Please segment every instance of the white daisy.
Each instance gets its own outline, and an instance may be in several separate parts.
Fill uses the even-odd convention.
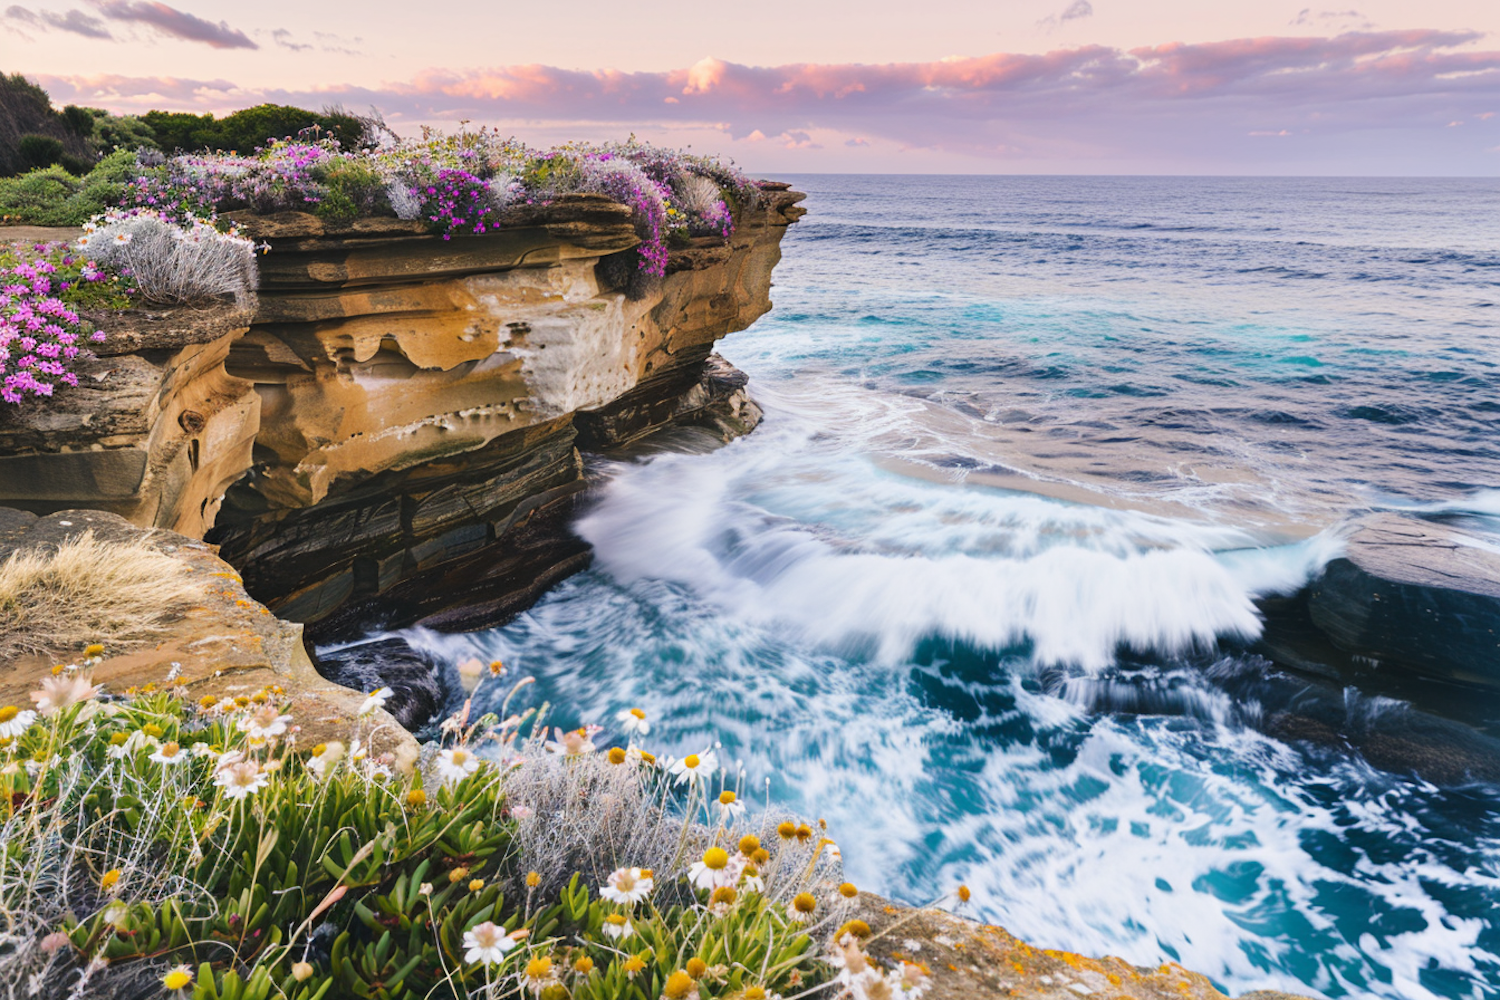
[[[178,764],[186,762],[191,759],[191,752],[184,750],[176,741],[168,741],[160,746],[148,759],[163,764]]]
[[[61,675],[43,677],[40,691],[30,692],[30,697],[40,714],[46,717],[65,710],[73,705],[94,698],[100,688],[91,685],[89,678],[77,673],[66,673]]]
[[[225,795],[232,799],[243,799],[255,793],[269,783],[269,778],[254,761],[244,760],[221,769],[215,774],[214,783],[223,789]]]
[[[156,738],[148,735],[142,730],[134,730],[124,742],[111,745],[106,754],[112,759],[124,759],[133,757],[138,751],[147,747],[155,747],[160,745]]]
[[[561,754],[565,756],[575,756],[594,751],[595,746],[590,737],[592,735],[586,727],[565,732],[558,728],[554,728],[556,739],[545,742],[545,749],[550,752]]]
[[[240,719],[238,725],[240,730],[249,734],[252,739],[269,739],[285,733],[292,716],[280,714],[274,705],[268,704],[262,706],[253,713]]]
[[[19,738],[31,725],[38,714],[32,710],[21,710],[14,706],[6,706],[0,709],[0,737],[11,739]]]
[[[633,932],[633,927],[628,917],[622,914],[613,913],[605,916],[603,924],[603,930],[606,935],[617,940],[630,936]]]
[[[710,749],[700,754],[691,754],[681,760],[673,762],[669,772],[676,776],[678,784],[710,779],[717,769],[717,758],[715,752]]]
[[[740,816],[745,812],[745,805],[738,801],[736,795],[733,791],[725,790],[719,795],[718,804],[727,824]]]
[[[639,868],[621,868],[609,874],[606,886],[601,887],[601,895],[608,900],[622,904],[632,904],[643,901],[648,897],[654,886],[654,878]]]
[[[646,719],[646,713],[641,708],[631,708],[618,713],[616,717],[625,733],[632,734],[646,735],[650,731],[650,726]]]
[[[464,934],[463,943],[466,948],[465,961],[474,964],[497,964],[503,961],[506,954],[516,946],[516,941],[507,935],[503,929],[489,920],[479,924]]]
[[[714,847],[707,850],[700,861],[694,863],[689,869],[690,881],[697,887],[711,890],[723,886],[733,886],[738,879],[739,869],[731,865],[730,854],[722,848]]]
[[[438,774],[444,781],[461,781],[479,768],[479,760],[472,752],[460,747],[444,749],[439,755],[436,767]]]
[[[370,693],[360,707],[358,714],[363,717],[378,709],[383,709],[387,701],[394,693],[390,687],[382,687]]]

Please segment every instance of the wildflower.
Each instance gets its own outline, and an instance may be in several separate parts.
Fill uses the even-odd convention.
[[[103,892],[110,893],[119,882],[122,872],[118,869],[110,869],[103,874],[100,878],[100,887]]]
[[[605,916],[602,928],[605,934],[612,939],[619,940],[630,935],[634,931],[631,922],[624,914],[612,913]]]
[[[695,886],[710,890],[719,886],[732,884],[736,880],[728,871],[730,857],[728,852],[721,848],[713,847],[706,850],[701,860],[690,867],[690,880]]]
[[[745,806],[737,801],[737,796],[733,791],[725,790],[720,793],[718,803],[726,820],[731,822],[745,812]]]
[[[210,713],[214,711],[218,705],[218,699],[212,695],[205,695],[200,700],[198,704],[200,711],[204,713]]]
[[[534,890],[540,885],[541,877],[539,873],[535,871],[529,871],[525,877],[525,883],[528,888]]]
[[[777,834],[783,840],[789,840],[796,836],[797,828],[796,824],[789,821],[784,821],[777,826]]]
[[[737,846],[740,854],[750,859],[761,847],[761,841],[757,836],[750,834],[742,837],[739,841]]]
[[[646,713],[641,708],[632,708],[618,713],[616,717],[621,724],[621,729],[628,734],[646,735],[650,731],[650,726],[646,719]]]
[[[798,922],[804,922],[810,919],[817,907],[817,900],[811,893],[803,892],[796,895],[793,899],[788,914],[791,919]]]
[[[654,886],[654,880],[639,868],[621,868],[609,874],[606,886],[601,887],[601,896],[613,902],[628,905],[643,901],[648,897]]]
[[[686,971],[679,970],[672,973],[665,982],[662,995],[665,1000],[685,1000],[691,993],[696,992],[696,984]]]
[[[148,759],[163,764],[178,764],[190,760],[190,752],[183,750],[176,741],[168,741],[160,746]]]
[[[553,964],[551,958],[544,956],[537,956],[528,961],[523,974],[528,986],[539,994],[553,980]]]
[[[463,935],[463,943],[466,948],[465,961],[474,964],[497,964],[503,961],[505,954],[516,946],[516,941],[507,935],[502,928],[490,921],[486,921],[477,925]]]
[[[860,940],[868,939],[873,931],[865,921],[857,919],[852,919],[842,926],[834,936],[834,941],[842,941],[847,935]]]
[[[467,887],[469,892],[474,893],[481,891],[484,887],[486,883],[483,879],[477,878],[470,880]]]
[[[479,759],[471,752],[461,747],[444,749],[439,755],[436,767],[439,775],[444,781],[461,781],[478,770]]]
[[[476,658],[469,658],[459,663],[457,669],[461,684],[466,692],[471,692],[476,688],[485,666]]]
[[[148,746],[155,747],[160,742],[143,730],[134,731],[128,735],[118,732],[111,734],[110,741],[111,746],[106,755],[112,759],[122,759],[133,757],[136,752]]]
[[[300,961],[293,964],[291,968],[291,972],[293,979],[297,982],[304,982],[314,974],[314,969],[310,962]]]
[[[0,736],[11,738],[18,738],[29,728],[36,717],[36,712],[31,710],[21,710],[13,706],[6,706],[0,709]]]
[[[503,675],[504,671],[504,666],[502,661],[498,660],[493,660],[488,664],[488,669],[491,676],[497,678]]]
[[[633,955],[623,964],[622,969],[629,979],[633,980],[637,974],[644,970],[647,966],[646,961],[637,955]],[[621,934],[616,936],[622,936],[629,933],[629,925],[627,921],[627,930]]]
[[[654,766],[657,764],[657,758],[653,754],[635,747],[630,747],[627,751],[627,756],[639,763]]]
[[[420,808],[425,806],[427,802],[427,797],[425,791],[421,788],[413,788],[407,792],[406,800],[407,805],[413,808]]]
[[[467,878],[469,874],[469,869],[464,866],[460,866],[451,870],[448,876],[450,883],[455,884]]]
[[[839,886],[840,895],[846,898],[852,899],[858,895],[858,888],[851,883],[845,882]]]
[[[711,750],[705,750],[703,754],[692,754],[672,764],[670,771],[677,779],[677,783],[681,784],[701,779],[705,780],[711,778],[717,767],[716,754]]]
[[[64,676],[53,675],[43,678],[40,691],[31,691],[29,696],[42,716],[49,717],[56,713],[64,711],[75,704],[92,699],[97,695],[99,688],[90,684],[90,679],[77,673]]]
[[[710,910],[720,916],[724,915],[738,899],[738,892],[733,886],[720,886],[712,891],[709,902]]]
[[[685,970],[689,976],[696,980],[701,978],[707,973],[708,969],[707,963],[697,956],[694,956],[685,963]]]
[[[105,651],[105,647],[101,644],[96,643],[88,645],[85,649],[83,654],[85,659],[96,659],[102,657]]]
[[[575,971],[581,975],[587,976],[594,970],[594,963],[592,959],[586,955],[582,955],[574,963],[573,967]]]
[[[377,709],[383,709],[387,701],[394,693],[390,687],[382,687],[370,692],[362,704],[358,712],[359,717],[368,715]]]
[[[961,903],[967,903],[971,898],[971,891],[967,885],[960,885],[957,890],[957,897]]]
[[[764,848],[760,848],[754,852],[750,857],[752,862],[757,865],[764,865],[770,861],[770,853]]]
[[[268,784],[269,779],[256,762],[247,760],[238,762],[222,768],[216,773],[214,781],[230,799],[243,799],[255,793]]]
[[[278,714],[277,708],[271,704],[265,704],[247,717],[240,719],[238,726],[240,730],[249,734],[252,739],[270,739],[286,732],[286,723],[291,721],[292,715]]]
[[[758,867],[753,864],[747,864],[744,869],[741,880],[741,884],[746,891],[764,892],[764,881],[760,876]]]
[[[813,831],[807,824],[802,824],[796,827],[795,834],[797,840],[802,843],[806,842],[812,837]]]
[[[627,760],[627,755],[625,750],[619,747],[612,747],[607,754],[607,759],[610,764],[615,765],[623,764]]]
[[[165,988],[169,991],[178,992],[186,989],[193,981],[193,976],[189,967],[185,964],[176,966],[167,972],[162,981]]]
[[[157,740],[164,735],[164,729],[155,723],[147,723],[141,727],[141,732],[153,740]]]
[[[565,733],[559,728],[555,729],[556,739],[545,743],[545,748],[550,752],[562,754],[566,756],[576,756],[593,751],[595,746],[591,739],[592,733],[590,728],[597,732],[597,727],[584,727]]]

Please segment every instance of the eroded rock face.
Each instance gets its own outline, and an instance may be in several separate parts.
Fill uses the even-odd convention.
[[[1500,686],[1500,542],[1459,525],[1386,513],[1368,517],[1349,540],[1344,557],[1332,561],[1308,589],[1308,607],[1313,620],[1340,649],[1378,662],[1405,668],[1448,681],[1492,687]]]
[[[587,564],[587,548],[566,530],[584,475],[576,447],[579,427],[599,446],[630,439],[677,421],[718,426],[725,435],[754,426],[758,414],[731,372],[706,367],[714,340],[748,325],[769,308],[770,276],[785,228],[801,215],[800,194],[772,185],[764,208],[744,215],[729,246],[703,241],[673,253],[667,276],[645,296],[633,297],[608,281],[638,241],[625,207],[584,195],[506,215],[497,233],[446,241],[400,220],[370,220],[332,228],[305,214],[245,220],[274,249],[263,260],[260,308],[248,333],[233,344],[227,370],[253,384],[262,404],[254,467],[231,491],[211,537],[246,575],[247,586],[283,616],[309,623],[321,641],[352,637],[372,625],[478,628],[504,621],[557,580]]]
[[[248,468],[260,415],[260,400],[249,381],[231,376],[224,368],[233,342],[249,328],[251,312],[224,306],[203,309],[135,310],[89,317],[110,336],[96,348],[98,358],[79,364],[80,385],[47,399],[0,407],[0,504],[41,513],[83,507],[112,511],[139,525],[161,527],[199,538],[213,521],[226,488]]]

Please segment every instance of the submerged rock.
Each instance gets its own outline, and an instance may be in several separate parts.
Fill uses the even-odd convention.
[[[415,732],[424,726],[443,707],[445,694],[440,678],[438,665],[401,638],[389,638],[344,647],[319,653],[314,664],[321,675],[339,685],[368,693],[387,686],[393,691],[384,709],[409,731]]]
[[[1308,589],[1308,608],[1312,619],[1339,649],[1374,661],[1374,667],[1396,666],[1444,680],[1500,688],[1500,544],[1454,524],[1384,513],[1368,517],[1349,540],[1345,556],[1332,561]]]

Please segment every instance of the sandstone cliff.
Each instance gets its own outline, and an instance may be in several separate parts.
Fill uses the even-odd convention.
[[[607,449],[673,423],[701,423],[727,438],[759,419],[737,374],[709,361],[714,340],[748,325],[770,308],[769,289],[784,230],[802,214],[800,194],[771,183],[761,206],[741,212],[731,241],[703,240],[673,249],[667,275],[642,293],[625,291],[638,239],[626,207],[594,195],[508,210],[495,233],[444,240],[417,222],[372,217],[337,226],[301,213],[247,217],[241,225],[270,248],[261,260],[261,294],[253,316],[220,310],[129,313],[110,320],[112,335],[78,390],[21,413],[0,414],[0,504],[43,514],[80,506],[116,512],[134,523],[210,539],[243,574],[248,592],[323,638],[353,634],[375,624],[472,628],[499,622],[588,561],[587,548],[566,530],[584,476],[578,445]]]

